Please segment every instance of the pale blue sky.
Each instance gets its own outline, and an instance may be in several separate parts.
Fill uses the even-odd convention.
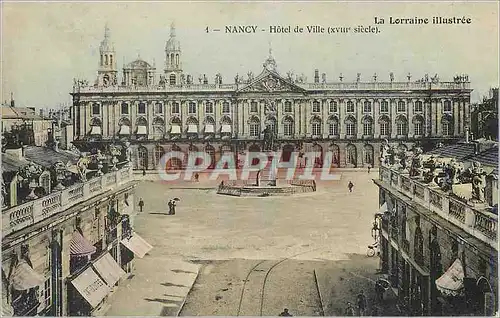
[[[451,80],[455,74],[468,73],[474,89],[473,100],[488,92],[489,88],[498,85],[498,4],[494,2],[484,3],[341,3],[337,2],[323,3],[219,3],[211,2],[183,3],[169,2],[165,3],[3,3],[2,24],[2,101],[10,99],[10,91],[14,92],[17,106],[53,107],[70,100],[70,93],[74,77],[86,78],[91,82],[95,81],[98,58],[98,48],[104,32],[104,25],[108,21],[116,51],[116,59],[121,73],[122,61],[131,62],[140,53],[140,57],[151,63],[155,60],[158,74],[163,71],[165,42],[168,38],[170,23],[175,21],[183,52],[182,59],[185,72],[197,78],[199,74],[207,74],[211,83],[216,72],[222,73],[224,83],[233,82],[236,74],[244,75],[250,70],[258,74],[268,53],[269,42],[272,42],[273,54],[278,64],[278,71],[283,74],[292,69],[296,74],[304,73],[312,81],[315,67],[327,74],[328,80],[337,80],[341,72],[347,80],[354,81],[359,71],[362,81],[371,81],[373,74],[378,72],[379,80],[389,80],[389,72],[394,72],[396,79],[405,81],[407,72],[412,72],[414,79],[437,73],[442,81]],[[224,29],[226,25],[257,25],[268,30],[270,25],[300,25],[343,26],[372,25],[375,17],[431,17],[435,15],[469,17],[474,21],[469,25],[431,25],[421,26],[383,25],[379,35],[343,34],[272,34],[260,32],[256,34],[205,33],[205,27]]]

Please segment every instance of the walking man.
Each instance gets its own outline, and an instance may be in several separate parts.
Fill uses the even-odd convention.
[[[142,175],[145,176],[146,176],[146,171],[143,167],[143,170]]]
[[[345,316],[355,316],[355,311],[351,303],[349,301],[347,304],[347,307],[345,311]]]
[[[196,172],[194,176],[195,182],[199,182],[199,174],[197,173]]]
[[[289,312],[287,308],[284,308],[283,312],[278,315],[281,316],[285,316],[290,317],[292,316]]]
[[[354,186],[354,184],[350,181],[349,180],[348,186],[349,192],[352,192],[352,190]]]
[[[143,199],[141,197],[138,204],[139,205],[140,211],[141,212],[143,211],[144,203]]]
[[[172,199],[168,202],[169,209],[169,213],[167,214],[171,215],[175,215],[176,200]]]
[[[368,174],[370,174],[371,166],[369,163],[368,168]]]
[[[359,294],[357,296],[357,304],[358,308],[359,316],[364,316],[365,314],[366,307],[367,303],[366,298],[362,289]]]

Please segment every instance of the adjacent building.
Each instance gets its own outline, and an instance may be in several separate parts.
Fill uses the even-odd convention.
[[[480,103],[473,105],[471,116],[472,122],[472,132],[476,138],[483,138],[498,141],[498,103],[499,93],[498,88],[490,89],[489,96],[484,98]]]
[[[498,145],[489,145],[480,151],[477,145],[470,143],[439,148],[428,154],[423,154],[416,148],[413,154],[400,152],[388,146],[384,149],[379,178],[373,181],[379,187],[380,201],[379,210],[375,217],[380,229],[380,251],[381,269],[398,298],[401,308],[408,308],[408,314],[413,316],[468,315],[492,316],[498,309]]]
[[[135,183],[132,179],[132,170],[125,156],[115,147],[111,153],[79,154],[39,147],[10,147],[2,152],[2,316],[82,316],[101,315],[106,311],[108,298],[133,269],[134,257],[143,257],[152,247],[133,231]]]
[[[467,75],[457,76],[450,81],[441,81],[437,75],[415,80],[410,74],[403,80],[397,81],[390,72],[388,82],[376,74],[362,79],[359,73],[355,82],[347,81],[341,73],[337,80],[327,80],[327,75],[315,70],[312,82],[305,75],[296,76],[291,72],[281,73],[270,49],[260,74],[254,76],[251,71],[245,76],[238,75],[229,83],[224,82],[221,73],[209,77],[202,73],[197,78],[185,72],[180,42],[173,24],[165,48],[165,66],[159,78],[155,65],[139,59],[124,66],[121,81],[117,64],[117,52],[112,42],[110,30],[106,26],[103,40],[100,45],[99,66],[96,80],[93,85],[84,80],[75,80],[72,96],[75,145],[82,149],[104,149],[106,145],[120,140],[132,143],[134,169],[154,169],[164,153],[171,150],[184,152],[203,151],[210,154],[213,165],[223,153],[231,152],[238,156],[263,150],[263,132],[268,126],[273,136],[273,150],[282,151],[282,161],[289,161],[291,152],[315,152],[317,156],[314,161],[316,166],[350,167],[377,166],[382,141],[386,140],[398,144],[400,148],[409,149],[416,143],[428,148],[437,142],[455,142],[464,137],[470,122],[470,83]],[[187,157],[183,160],[171,160],[166,167],[176,169],[186,167]],[[327,150],[334,153],[332,163],[324,163],[324,154]]]

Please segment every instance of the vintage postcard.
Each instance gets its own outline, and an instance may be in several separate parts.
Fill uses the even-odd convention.
[[[1,316],[498,316],[498,154],[499,2],[434,1],[331,2],[2,2],[1,7],[2,252]]]

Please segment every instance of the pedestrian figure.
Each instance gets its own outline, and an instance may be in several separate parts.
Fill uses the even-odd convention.
[[[371,166],[372,165],[368,165],[368,174],[370,174]]]
[[[287,308],[284,308],[283,312],[278,315],[281,316],[286,316],[290,317],[292,316],[289,312]]]
[[[349,301],[347,304],[347,307],[345,311],[345,316],[355,316],[355,311],[351,303]]]
[[[357,304],[358,308],[359,316],[364,316],[365,314],[366,307],[367,303],[366,298],[362,289],[359,294],[357,296]]]
[[[144,177],[145,175],[146,177],[146,171],[144,168],[142,173]]]
[[[138,204],[139,205],[140,211],[141,212],[143,211],[144,203],[143,199],[141,197]]]
[[[374,220],[373,225],[371,230],[371,234],[375,241],[377,240],[378,236],[378,231],[379,231],[377,222],[375,221]]]
[[[199,174],[197,173],[196,172],[194,176],[195,182],[199,182]]]
[[[378,303],[379,302],[383,302],[383,295],[385,291],[384,287],[378,282],[376,282],[375,287],[375,291]]]
[[[176,201],[175,199],[171,199],[169,202],[169,215],[175,215]]]
[[[354,186],[354,184],[350,181],[349,180],[348,186],[349,192],[352,192],[352,190]]]

